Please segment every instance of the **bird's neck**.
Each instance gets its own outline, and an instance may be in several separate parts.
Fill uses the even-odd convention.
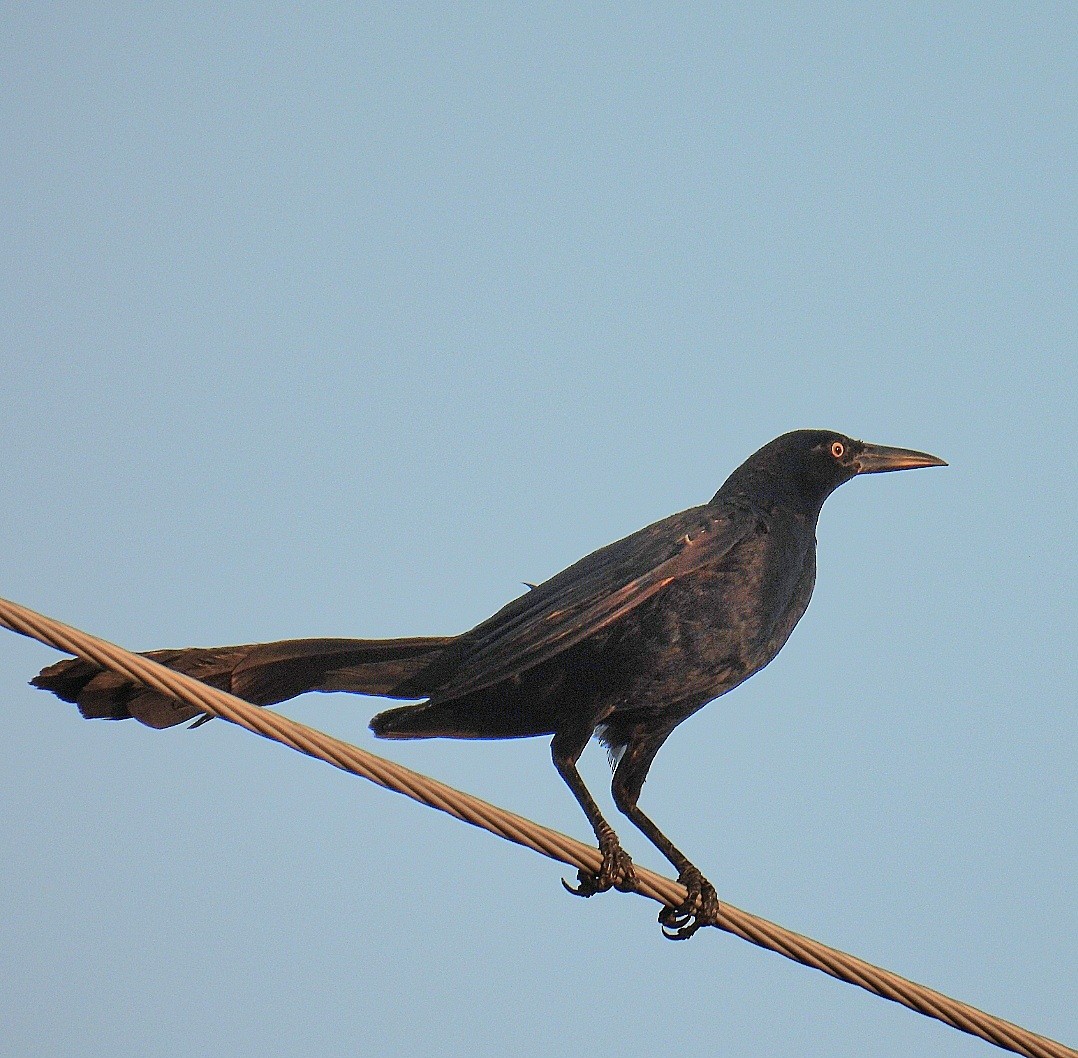
[[[803,479],[766,468],[742,467],[733,473],[716,494],[712,502],[726,501],[739,499],[767,512],[780,508],[794,515],[815,528],[823,503],[831,491],[821,493],[819,489],[811,488]]]

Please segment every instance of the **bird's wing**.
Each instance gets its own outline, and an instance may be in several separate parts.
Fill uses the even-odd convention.
[[[425,683],[431,676],[430,700],[442,702],[458,698],[519,675],[608,627],[677,579],[717,562],[752,531],[756,521],[754,513],[734,505],[707,505],[667,518],[593,553],[521,596],[457,641],[450,653],[431,670],[422,674]]]

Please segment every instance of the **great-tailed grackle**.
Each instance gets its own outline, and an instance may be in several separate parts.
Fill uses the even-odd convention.
[[[553,762],[585,812],[603,853],[599,873],[581,872],[575,892],[584,895],[633,885],[633,865],[582,780],[575,764],[593,734],[605,744],[615,765],[611,790],[615,804],[673,864],[689,894],[683,906],[659,914],[668,936],[684,939],[715,915],[716,890],[637,805],[642,786],[657,751],[676,725],[771,662],[808,606],[815,579],[815,530],[821,506],[832,490],[857,475],[947,464],[932,455],[870,444],[831,431],[800,430],[775,438],[734,471],[710,502],[664,519],[594,552],[506,605],[497,614],[460,636],[384,640],[314,639],[230,647],[153,651],[147,656],[260,705],[273,705],[307,691],[345,691],[423,701],[379,713],[370,723],[376,735],[387,738],[505,738],[550,735]],[[136,718],[152,727],[167,727],[200,716],[195,710],[77,658],[50,666],[31,682],[77,705],[85,718]]]

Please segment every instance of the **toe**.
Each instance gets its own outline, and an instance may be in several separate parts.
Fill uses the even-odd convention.
[[[663,907],[658,919],[666,939],[685,940],[692,936],[701,926],[715,924],[719,903],[715,889],[696,867],[690,865],[679,873],[679,881],[686,889],[686,898],[682,904],[676,907]]]
[[[629,892],[634,890],[636,879],[634,866],[630,856],[618,845],[610,858],[610,870],[607,876],[614,887],[621,891]],[[604,858],[604,874],[606,874],[607,862]]]

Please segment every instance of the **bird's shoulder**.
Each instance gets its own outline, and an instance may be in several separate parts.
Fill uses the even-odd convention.
[[[567,604],[584,607],[589,601],[650,576],[675,577],[721,556],[755,531],[766,531],[767,513],[746,501],[736,498],[714,501],[673,514],[592,552],[511,602],[472,631],[482,636],[484,630],[534,614],[549,617],[551,608]]]

